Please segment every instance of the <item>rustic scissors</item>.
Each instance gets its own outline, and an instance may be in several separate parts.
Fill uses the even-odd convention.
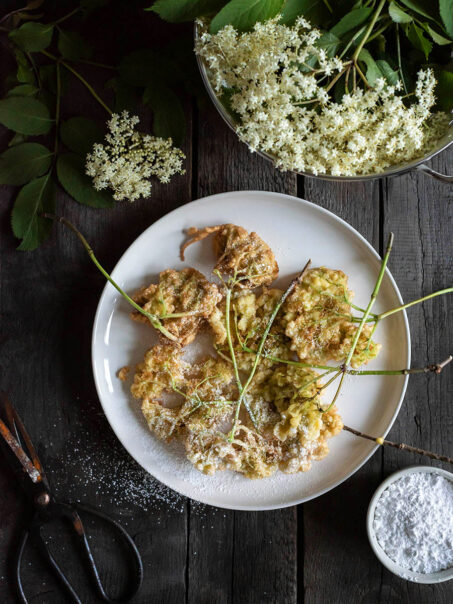
[[[45,525],[58,518],[67,519],[72,526],[86,562],[98,596],[106,602],[127,602],[134,597],[140,588],[143,576],[143,567],[140,555],[133,540],[121,525],[101,512],[75,503],[68,504],[56,501],[51,492],[48,481],[34,447],[21,419],[10,402],[2,395],[2,408],[5,422],[0,416],[0,446],[4,451],[12,467],[33,503],[35,513],[19,544],[15,567],[15,580],[22,603],[27,604],[27,599],[24,592],[21,577],[21,564],[24,551],[29,537],[34,539],[51,568],[73,602],[81,604],[80,599],[50,551],[48,541],[41,530]],[[94,558],[92,554],[78,510],[100,518],[111,525],[122,539],[130,554],[134,574],[125,594],[118,598],[111,598],[104,590]]]

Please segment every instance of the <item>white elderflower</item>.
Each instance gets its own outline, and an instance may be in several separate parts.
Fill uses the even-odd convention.
[[[366,90],[360,89],[344,94],[340,102],[333,102],[325,86],[327,78],[341,77],[352,65],[336,57],[330,58],[325,50],[315,45],[321,34],[302,18],[297,19],[293,27],[282,25],[277,17],[264,23],[257,23],[252,31],[240,34],[230,24],[214,35],[202,33],[195,49],[205,62],[213,89],[220,95],[227,89],[230,106],[237,118],[236,130],[241,140],[247,143],[252,151],[261,150],[273,155],[277,167],[283,170],[306,171],[314,174],[355,175],[379,172],[390,166],[410,161],[426,153],[445,132],[450,118],[442,112],[433,113],[435,81],[433,70],[429,69],[419,71],[413,103],[406,105],[401,94],[401,82],[390,87],[384,78],[378,79],[374,87]]]
[[[141,197],[148,197],[151,192],[151,184],[149,178],[154,176],[164,183],[168,183],[173,175],[177,173],[183,174],[182,162],[185,157],[181,150],[173,146],[171,138],[165,139],[141,133],[135,130],[135,126],[139,123],[139,118],[125,111],[120,115],[114,113],[108,124],[109,131],[106,135],[104,144],[94,144],[92,152],[86,157],[86,174],[93,178],[93,186],[98,190],[110,188],[113,192],[113,198],[118,201],[126,199],[133,201]]]

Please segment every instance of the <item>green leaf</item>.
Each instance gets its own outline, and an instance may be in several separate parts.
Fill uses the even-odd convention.
[[[376,60],[376,64],[386,80],[391,86],[395,86],[399,80],[399,76],[398,71],[392,69],[388,62],[384,60]]]
[[[153,85],[146,88],[143,97],[143,103],[150,106],[153,112],[153,131],[154,135],[164,138],[171,138],[176,146],[180,146],[183,140],[185,133],[185,115],[181,104],[178,97],[172,90],[165,86],[159,86]]]
[[[434,3],[432,0],[427,1],[419,0],[400,0],[400,2],[417,13],[434,21],[438,18],[438,14],[437,10],[431,10]],[[428,5],[431,4],[431,6]]]
[[[12,147],[16,145],[20,144],[26,141],[27,140],[27,136],[19,133],[15,133],[8,143],[8,147]]]
[[[170,83],[173,81],[178,70],[176,64],[171,60],[160,53],[147,49],[132,52],[124,57],[119,64],[119,73],[122,80],[130,86],[145,87],[159,81]]]
[[[363,48],[358,56],[359,60],[364,61],[367,67],[366,78],[368,82],[373,87],[379,78],[383,77],[383,75],[377,64],[369,52],[369,51]]]
[[[449,71],[443,70],[437,75],[437,85],[436,89],[437,103],[441,109],[449,113],[453,108],[453,73]]]
[[[17,86],[16,86],[8,91],[7,96],[34,96],[38,92],[38,88],[30,84],[22,84]]]
[[[81,59],[84,60],[90,58],[92,51],[87,41],[77,33],[63,30],[60,29],[58,37],[58,48],[62,56],[66,59],[76,61]]]
[[[427,23],[423,23],[423,28],[424,26],[425,31],[427,31],[435,43],[439,45],[445,45],[452,44],[452,40],[443,36],[436,31]]]
[[[449,36],[453,38],[453,0],[439,0],[439,5],[440,15],[443,23],[445,27],[445,29]]]
[[[229,23],[239,31],[247,31],[252,29],[256,22],[262,22],[276,16],[282,8],[285,0],[230,0],[220,11],[211,22],[209,30],[212,34],[216,33]]]
[[[49,112],[45,104],[33,98],[27,97],[9,97],[4,99],[0,100],[0,123],[12,130],[23,134],[36,135],[48,133],[54,121],[50,117]]]
[[[95,121],[82,117],[74,117],[62,122],[60,129],[60,136],[65,146],[72,151],[84,156],[92,150],[94,143],[103,141],[104,135],[104,131]]]
[[[21,48],[27,52],[35,52],[43,50],[48,47],[52,40],[53,28],[53,24],[44,24],[28,21],[21,26],[20,28],[12,30],[9,34],[10,39]]]
[[[389,14],[392,20],[397,23],[409,23],[413,21],[413,18],[400,7],[393,1],[391,1],[389,7]]]
[[[39,176],[47,172],[51,164],[53,153],[48,150],[45,146],[37,143],[24,143],[16,145],[2,153],[0,156],[0,184],[15,185],[22,185]]]
[[[146,9],[156,13],[164,20],[173,23],[178,23],[186,21],[191,21],[199,17],[215,13],[226,3],[226,0],[173,0],[169,2],[168,0],[157,0],[150,8]]]
[[[17,249],[24,251],[30,251],[35,249],[44,241],[49,237],[52,227],[52,221],[41,217],[40,214],[44,212],[54,213],[55,209],[55,186],[50,176],[50,172],[44,176],[42,176],[25,185],[20,191],[15,201],[12,213],[12,226],[15,236],[23,240]]]
[[[338,50],[341,44],[341,40],[334,34],[330,32],[326,32],[316,41],[315,45],[320,48],[324,49],[326,52],[328,57],[330,58],[334,57]]]
[[[286,1],[281,12],[282,16],[281,22],[288,25],[292,25],[298,16],[302,16],[316,26],[323,24],[330,14],[323,0],[286,0]]]
[[[98,9],[99,8],[106,6],[109,2],[111,0],[81,0],[80,5],[85,15],[87,15],[92,12]]]
[[[427,60],[433,46],[431,42],[425,37],[423,31],[419,26],[414,23],[409,24],[411,25],[406,26],[405,31],[408,38],[411,42],[413,46],[423,52],[426,60]]]
[[[85,173],[85,160],[78,155],[71,153],[67,153],[59,156],[57,160],[57,176],[62,186],[68,194],[81,204],[96,208],[108,208],[114,205],[111,195],[104,191],[98,191],[94,189],[91,179]]]
[[[15,49],[15,55],[18,67],[16,77],[19,82],[22,83],[32,84],[32,85],[36,84],[36,79],[35,74],[31,65],[29,61],[26,57],[24,53],[18,49]]]
[[[353,10],[345,15],[335,26],[330,29],[330,32],[340,38],[345,34],[354,29],[360,26],[365,23],[372,13],[373,9],[369,7],[359,8]]]

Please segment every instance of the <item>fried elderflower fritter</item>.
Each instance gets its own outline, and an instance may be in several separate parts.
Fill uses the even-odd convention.
[[[209,281],[198,271],[192,268],[185,268],[180,271],[168,269],[159,274],[159,284],[152,284],[137,291],[132,297],[143,309],[160,317],[165,328],[177,338],[177,343],[184,346],[192,342],[200,328],[215,310],[222,296],[217,286]],[[148,319],[138,311],[132,311],[131,316],[134,320],[149,323]]]
[[[161,336],[161,343],[148,350],[142,363],[138,365],[131,390],[134,397],[142,400],[142,411],[152,432],[165,441],[178,437],[184,443],[188,460],[198,469],[208,475],[228,468],[250,478],[264,478],[279,470],[290,474],[309,470],[314,460],[320,460],[328,454],[328,440],[343,429],[342,419],[328,397],[322,398],[325,384],[334,373],[328,367],[323,375],[313,368],[305,368],[301,364],[324,365],[330,361],[342,363],[346,360],[358,327],[358,319],[353,317],[347,278],[343,272],[322,267],[309,270],[289,294],[275,317],[262,349],[259,344],[284,291],[268,287],[278,274],[278,267],[272,251],[257,235],[235,225],[227,224],[188,231],[192,238],[181,247],[181,258],[187,246],[212,234],[217,262],[215,268],[222,275],[230,277],[225,296],[192,267],[177,271],[168,269],[160,274],[159,282],[137,292],[134,299],[145,309],[160,317],[163,324],[178,340],[176,345]],[[209,325],[216,356],[208,356],[197,362],[186,361],[184,346],[192,342],[203,324]],[[372,326],[365,324],[351,362],[353,368],[366,363],[377,355],[380,347],[370,340]],[[244,392],[243,387],[253,367],[254,373]],[[140,313],[133,313],[133,319],[147,321]],[[238,406],[240,389],[243,403]],[[235,366],[232,361],[231,349],[234,353]],[[227,304],[231,312],[226,316]]]
[[[142,411],[151,430],[161,439],[168,440],[175,436],[183,434],[189,426],[192,429],[212,430],[232,413],[232,399],[238,396],[234,385],[232,370],[229,364],[222,360],[209,357],[195,364],[188,363],[182,359],[183,352],[177,347],[170,345],[157,345],[147,351],[143,363],[138,365],[131,391],[134,397],[142,400]]]
[[[205,238],[213,233],[213,247],[217,260],[214,270],[230,277],[235,277],[238,281],[237,285],[241,288],[252,288],[272,283],[278,275],[278,266],[271,248],[254,232],[250,233],[242,227],[231,224],[224,224],[200,229],[193,227],[188,230],[188,234],[191,238],[182,245],[180,253],[181,259],[184,260],[184,252],[188,246]]]
[[[211,475],[220,470],[230,469],[243,474],[249,478],[262,478],[272,475],[278,468],[278,464],[281,453],[280,444],[277,439],[268,439],[243,425],[239,425],[234,440],[229,442],[225,434],[219,432],[211,433],[204,431],[200,432],[194,431],[189,433],[186,443],[187,458],[193,463],[195,467],[204,473]]]
[[[322,267],[309,270],[302,283],[298,284],[283,306],[283,320],[286,324],[285,333],[291,340],[291,349],[296,351],[300,360],[315,364],[323,364],[328,361],[342,362],[347,356],[352,345],[358,326],[352,319],[350,302],[354,293],[348,290],[348,277],[341,271]],[[369,340],[372,327],[366,323],[361,333],[351,363],[354,368],[367,363],[377,356],[381,346]]]

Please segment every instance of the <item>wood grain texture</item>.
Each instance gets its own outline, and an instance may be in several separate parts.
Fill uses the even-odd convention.
[[[296,551],[297,529],[296,509],[290,508],[275,512],[234,512],[205,506],[202,512],[191,513],[189,527],[189,602],[198,603],[223,602],[295,602],[297,560]],[[291,194],[296,194],[296,179],[294,175],[277,173],[270,163],[249,151],[224,124],[213,108],[209,107],[199,118],[197,153],[197,196],[200,197],[229,190],[242,190],[251,189],[280,191]]]
[[[453,582],[431,587],[407,583],[385,572],[369,548],[364,527],[368,501],[382,478],[398,468],[413,463],[431,463],[406,453],[381,450],[355,475],[333,491],[305,505],[271,512],[234,512],[182,501],[177,507],[158,500],[146,511],[127,498],[116,501],[108,478],[98,482],[95,477],[106,475],[104,460],[110,456],[125,473],[140,471],[118,442],[103,414],[94,388],[89,360],[92,318],[104,283],[71,233],[56,229],[50,242],[32,254],[18,253],[10,227],[10,208],[15,191],[0,187],[0,252],[1,387],[9,392],[30,430],[57,494],[63,498],[77,498],[101,508],[122,522],[135,539],[144,559],[145,581],[136,603],[240,604],[285,603],[327,604],[448,603],[453,601]],[[111,270],[123,252],[142,231],[162,215],[194,198],[230,190],[258,189],[296,194],[332,211],[358,229],[380,252],[389,230],[395,231],[396,241],[390,267],[406,301],[452,283],[453,189],[420,175],[363,184],[337,184],[279,173],[271,164],[246,150],[209,104],[201,114],[187,101],[188,132],[184,145],[187,172],[167,186],[155,184],[151,199],[117,206],[111,211],[98,211],[78,205],[60,191],[58,197],[59,211],[82,227],[106,269]],[[390,438],[451,454],[453,450],[453,369],[438,377],[416,376],[410,380],[406,399]],[[142,13],[144,2],[111,2],[111,6],[83,24],[86,36],[96,42],[96,59],[109,63],[127,49],[156,46],[188,30],[166,26],[150,13]],[[409,311],[415,365],[442,359],[452,351],[452,297],[435,300]],[[0,602],[13,602],[10,554],[27,514],[20,491],[0,461]],[[107,586],[117,592],[125,576],[113,537],[86,520]],[[67,601],[32,551],[27,559],[26,588],[35,602],[57,604]],[[54,529],[55,556],[63,560],[85,604],[97,603],[60,526]],[[72,84],[63,106],[63,118],[79,113],[103,122],[106,116],[78,84]],[[453,174],[453,152],[447,152],[433,162],[433,167]],[[100,89],[108,76],[88,67],[84,72]],[[0,86],[12,66],[1,48]],[[68,11],[73,3],[48,2],[54,11]],[[6,146],[6,130],[0,128],[0,150]],[[143,115],[142,129],[149,129],[149,116]],[[19,3],[8,1],[7,8],[18,8]],[[87,481],[87,469],[95,478]]]
[[[384,231],[395,233],[395,246],[390,262],[390,268],[400,287],[404,301],[410,301],[426,294],[453,285],[453,189],[424,175],[408,175],[400,178],[388,180],[384,187]],[[453,391],[453,373],[450,367],[439,376],[414,376],[410,378],[405,400],[394,426],[389,434],[390,439],[399,442],[405,442],[433,451],[441,451],[451,455],[453,451],[453,409],[451,403]],[[452,316],[453,312],[453,296],[449,295],[426,302],[407,311],[410,326],[412,343],[412,366],[420,366],[446,358],[453,350]],[[435,601],[440,604],[451,602],[453,597],[453,585],[449,582],[435,586],[426,586],[405,582],[384,571],[380,602],[413,601],[422,604]],[[383,476],[411,464],[443,465],[415,455],[386,449],[383,453]],[[452,174],[453,162],[453,153],[451,149],[432,161],[432,168]]]
[[[381,579],[381,568],[369,546],[366,534],[365,523],[367,505],[381,478],[381,456],[377,453],[366,465],[339,487],[317,499],[304,505],[304,600],[307,604],[316,603],[371,602],[376,601]],[[365,183],[335,183],[306,178],[303,189],[303,197],[333,212],[357,229],[376,248],[380,252],[380,219],[379,186],[377,181]],[[336,268],[334,259],[331,268]],[[341,409],[341,396],[338,404]]]

